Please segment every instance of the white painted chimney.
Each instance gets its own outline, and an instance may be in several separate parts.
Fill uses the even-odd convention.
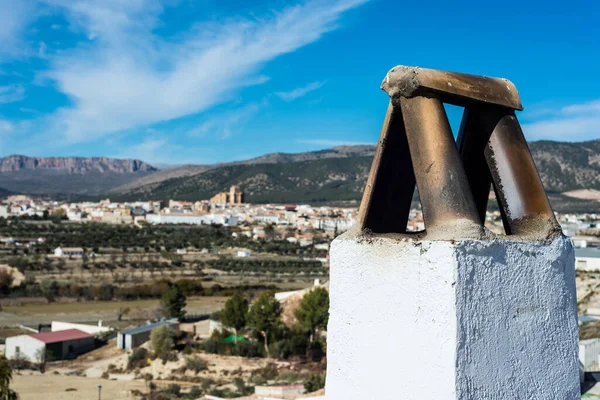
[[[577,310],[575,287],[574,249],[570,240],[563,235],[549,203],[514,110],[523,109],[516,87],[508,80],[400,66],[391,70],[381,86],[391,99],[361,205],[358,225],[333,241],[330,256],[330,317],[327,332],[328,366],[326,388],[327,400],[424,400],[541,399],[580,400]],[[497,236],[484,228],[489,193],[493,183],[506,234]],[[413,234],[406,229],[416,182],[426,231]],[[461,129],[455,142],[442,102],[465,107]]]

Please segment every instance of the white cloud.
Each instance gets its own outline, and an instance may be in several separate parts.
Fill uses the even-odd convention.
[[[11,58],[20,56],[27,52],[26,47],[23,41],[23,35],[26,27],[35,17],[35,13],[33,9],[33,1],[13,0],[0,0],[0,36],[0,61]]]
[[[12,85],[0,86],[0,104],[10,103],[19,101],[25,98],[25,91],[23,86],[15,84],[10,84]]]
[[[297,140],[298,143],[313,145],[318,146],[337,147],[341,146],[362,145],[374,145],[375,143],[360,142],[352,141],[341,140],[321,139],[310,139],[306,140]]]
[[[47,46],[45,42],[41,41],[39,44],[38,52],[38,56],[41,58],[46,58],[47,50]]]
[[[14,129],[14,124],[8,120],[0,119],[0,134],[4,134],[11,133]]]
[[[240,129],[240,125],[258,112],[262,106],[266,104],[265,102],[261,103],[251,103],[237,109],[210,117],[201,124],[188,132],[188,136],[208,136],[206,135],[217,136],[223,138],[227,138]]]
[[[138,159],[149,163],[155,166],[165,165],[176,165],[206,163],[202,162],[200,154],[202,154],[204,149],[193,147],[174,144],[170,142],[165,132],[162,132],[150,129],[148,134],[141,143],[133,146],[126,147],[126,149],[112,156],[113,158],[128,159]]]
[[[574,114],[589,113],[591,112],[600,114],[600,100],[591,101],[586,103],[581,104],[577,104],[563,107],[562,111],[567,114]]]
[[[600,138],[600,100],[595,100],[589,102],[565,106],[548,113],[546,118],[533,122],[527,123],[522,126],[524,133],[528,140],[540,140],[577,141],[592,140]]]
[[[92,40],[71,51],[51,57],[52,67],[45,75],[56,82],[57,88],[72,99],[73,106],[58,110],[52,117],[55,132],[63,132],[68,142],[81,142],[97,139],[106,135],[154,124],[201,112],[233,98],[237,90],[243,87],[264,82],[265,78],[258,74],[264,64],[283,54],[289,53],[317,40],[326,33],[337,28],[341,14],[369,0],[355,0],[313,1],[286,8],[263,19],[239,19],[220,24],[200,24],[171,41],[157,36],[151,32],[160,22],[161,4],[153,0],[134,0],[127,2],[119,0],[45,0],[49,4],[64,9],[73,28],[81,30]]]
[[[275,94],[283,100],[288,102],[302,97],[313,91],[314,91],[322,87],[326,82],[315,81],[307,85],[287,92],[276,92]]]

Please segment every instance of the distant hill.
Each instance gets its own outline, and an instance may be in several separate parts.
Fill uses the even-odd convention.
[[[361,197],[375,150],[375,145],[337,147],[321,151],[298,153],[275,153],[244,161],[211,165],[184,165],[161,170],[141,161],[103,158],[39,158],[12,156],[0,160],[0,187],[15,193],[44,194],[63,199],[88,199],[92,196],[107,196],[116,200],[176,199],[187,200],[207,199],[218,192],[226,190],[232,185],[240,185],[245,192],[247,202],[302,203],[346,202],[357,205]],[[574,143],[543,141],[530,143],[530,148],[545,186],[549,192],[552,203],[557,210],[598,210],[600,202],[572,195],[583,189],[600,190],[600,140]]]
[[[547,190],[557,192],[562,192],[581,189],[600,189],[600,139],[586,142],[564,142],[540,141],[530,143],[530,148],[542,180]]]
[[[13,194],[9,191],[5,189],[1,188],[0,189],[0,198],[8,197],[9,196]]]
[[[295,153],[273,153],[247,160],[227,163],[222,163],[210,165],[185,165],[162,170],[129,183],[125,185],[114,188],[110,193],[121,194],[125,194],[136,191],[137,188],[158,183],[169,179],[196,175],[212,169],[229,166],[242,165],[267,164],[282,164],[295,162],[317,160],[335,158],[345,158],[359,156],[373,156],[375,151],[375,145],[360,145],[356,146],[341,146],[329,149],[311,152]]]
[[[353,156],[346,158],[328,158],[279,164],[254,164],[222,166],[191,176],[175,178],[139,187],[117,197],[130,200],[143,199],[175,199],[188,200],[207,199],[219,191],[227,190],[232,185],[239,185],[243,188],[248,202],[272,202],[276,203],[295,202],[321,202],[359,199],[372,162],[372,156]]]
[[[243,162],[201,167],[195,175],[193,169],[188,167],[186,176],[178,176],[137,186],[143,180],[152,180],[156,173],[131,184],[129,189],[118,188],[117,197],[128,200],[147,199],[179,199],[184,200],[207,199],[217,192],[227,190],[230,185],[240,185],[246,193],[247,202],[299,203],[306,202],[359,201],[370,169],[375,146],[347,146],[316,152],[290,154],[276,153]],[[590,209],[600,204],[591,200],[574,199],[560,194],[565,191],[581,189],[600,189],[600,140],[587,142],[573,143],[551,142],[547,141],[530,143],[530,147],[546,189],[551,193],[553,204],[580,209]]]
[[[127,183],[157,171],[154,167],[142,161],[136,160],[124,160],[101,157],[95,158],[65,157],[30,157],[19,155],[12,155],[0,159],[0,187],[15,193],[36,194],[43,194],[47,195],[60,194],[102,195],[113,187]]]

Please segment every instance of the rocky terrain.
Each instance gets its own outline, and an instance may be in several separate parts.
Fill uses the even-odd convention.
[[[102,157],[94,158],[66,157],[30,157],[19,155],[12,155],[0,159],[0,187],[6,190],[17,193],[50,195],[57,194],[100,195],[117,186],[127,183],[157,171],[154,167],[140,160],[125,160]]]

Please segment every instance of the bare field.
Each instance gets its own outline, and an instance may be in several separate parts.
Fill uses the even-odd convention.
[[[17,306],[5,306],[0,314],[0,326],[11,326],[17,324],[34,325],[40,323],[48,323],[55,319],[68,322],[87,322],[100,320],[109,321],[116,320],[119,308],[126,307],[130,308],[130,318],[135,319],[135,315],[156,308],[159,304],[159,300],[135,300],[133,301],[111,301],[105,302],[99,301],[63,303],[33,304],[25,304]],[[188,298],[186,310],[191,314],[198,314],[211,313],[222,308],[228,297],[210,296]]]
[[[145,383],[142,381],[130,380],[132,381],[121,381],[82,377],[47,374],[32,373],[32,374],[15,375],[11,386],[20,396],[20,400],[67,400],[98,399],[98,385],[102,385],[102,399],[109,399],[118,400],[125,399],[135,399],[131,392],[133,390],[138,390],[145,391]]]

